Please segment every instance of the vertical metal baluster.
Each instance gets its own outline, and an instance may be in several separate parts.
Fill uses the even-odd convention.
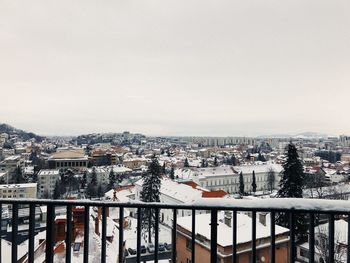
[[[211,214],[211,255],[210,262],[213,263],[217,263],[217,230],[218,214],[217,216],[218,211],[216,209],[212,209]]]
[[[90,207],[87,205],[86,204],[84,211],[85,209],[84,218],[84,257],[83,262],[85,263],[89,263],[89,257],[88,259],[89,253],[89,229],[90,211]]]
[[[140,263],[141,261],[141,212],[142,214],[141,208],[138,208],[137,211],[137,262]]]
[[[347,241],[348,241],[347,246],[347,263],[350,263],[350,214],[347,214],[348,220],[348,229],[347,236],[348,234]]]
[[[28,252],[28,263],[34,263],[34,248],[35,224],[35,204],[30,204],[29,211],[29,233]]]
[[[237,211],[235,210],[233,210],[232,222],[233,238],[233,246],[232,261],[233,263],[237,263]]]
[[[71,252],[72,234],[72,205],[67,205],[67,226],[66,241],[66,263],[70,263],[71,261]]]
[[[50,204],[48,204],[47,207],[47,216],[46,235],[46,263],[53,263],[54,254],[53,252],[55,239],[54,241],[54,229],[55,209],[54,205]]]
[[[329,217],[329,226],[328,231],[329,231],[328,235],[329,237],[329,262],[332,263],[334,262],[334,229],[334,214],[330,214]]]
[[[309,233],[309,263],[313,263],[315,262],[314,258],[315,250],[315,236],[314,232],[315,224],[315,218],[313,213],[310,213],[309,216],[310,216]]]
[[[177,227],[177,209],[173,209],[173,218],[172,235],[172,262],[176,263],[176,243]]]
[[[191,247],[192,251],[191,258],[191,262],[195,263],[195,233],[196,229],[195,227],[196,223],[195,220],[196,216],[195,213],[195,209],[192,209],[192,228],[191,243],[192,241]]]
[[[271,263],[275,263],[275,212],[271,212],[270,214],[270,218],[271,238],[271,242],[270,253]]]
[[[2,205],[0,202],[0,263],[2,263],[2,247],[1,243],[3,242],[1,242],[2,238],[2,211],[3,213],[2,209]]]
[[[120,210],[119,217],[119,262],[123,262],[124,256],[124,239],[123,235],[124,219],[124,209],[125,208],[121,207],[118,209]]]
[[[102,206],[102,228],[101,245],[102,243],[101,250],[101,263],[106,263],[106,232],[107,228],[106,211],[106,207],[104,206]]]
[[[158,263],[158,257],[159,241],[159,208],[155,208],[155,244],[154,259],[154,263]]]
[[[11,234],[12,242],[12,247],[11,256],[12,262],[17,262],[17,243],[18,225],[18,204],[16,203],[15,202],[12,206],[12,236]]]
[[[295,256],[296,252],[295,254],[295,216],[294,211],[291,211],[289,215],[290,227],[290,238],[291,242],[290,253],[290,261],[288,262],[295,262],[296,257]]]
[[[252,254],[251,263],[256,263],[256,211],[252,211]]]

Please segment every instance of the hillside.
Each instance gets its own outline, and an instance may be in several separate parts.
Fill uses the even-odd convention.
[[[35,133],[23,131],[23,130],[15,128],[7,124],[2,123],[1,125],[0,123],[0,133],[6,133],[10,135],[17,135],[23,140],[28,140],[34,138],[38,141],[42,141],[43,139],[43,137],[35,134]]]

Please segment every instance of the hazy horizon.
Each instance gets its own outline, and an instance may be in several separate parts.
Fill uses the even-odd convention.
[[[44,135],[66,135],[70,136],[89,133],[129,131],[149,135],[180,136],[252,136],[278,134],[296,134],[309,131],[333,135],[350,134],[350,123],[347,117],[350,93],[350,30],[350,1],[301,0],[193,1],[99,1],[86,0],[68,1],[39,0],[32,2],[13,0],[1,0],[0,5],[0,94],[1,98],[0,121],[21,129]]]

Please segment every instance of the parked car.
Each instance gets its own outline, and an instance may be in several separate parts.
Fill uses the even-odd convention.
[[[158,251],[161,252],[165,251],[165,247],[163,243],[159,243],[158,247]]]
[[[131,248],[128,248],[128,251],[130,255],[136,255],[136,253],[137,253],[135,249]]]
[[[152,244],[148,244],[148,245],[147,249],[149,253],[154,253],[155,249],[154,245]]]
[[[172,249],[172,245],[167,243],[164,243],[165,248],[170,251]]]
[[[141,245],[140,248],[140,253],[142,254],[146,253],[146,247],[143,245]]]

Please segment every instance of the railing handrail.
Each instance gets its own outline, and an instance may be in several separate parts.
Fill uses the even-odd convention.
[[[207,199],[191,203],[183,204],[147,203],[139,201],[125,202],[115,202],[111,200],[102,200],[94,201],[85,199],[83,200],[60,200],[38,199],[4,199],[0,198],[0,204],[35,204],[46,205],[65,206],[69,205],[78,206],[118,207],[133,208],[147,208],[170,209],[178,209],[189,210],[193,209],[198,210],[228,210],[245,211],[268,212],[287,212],[292,210],[295,212],[308,213],[312,212],[326,214],[346,214],[350,213],[350,202],[342,200],[328,200],[316,199],[294,198],[281,198],[259,199],[248,200],[236,199]]]

